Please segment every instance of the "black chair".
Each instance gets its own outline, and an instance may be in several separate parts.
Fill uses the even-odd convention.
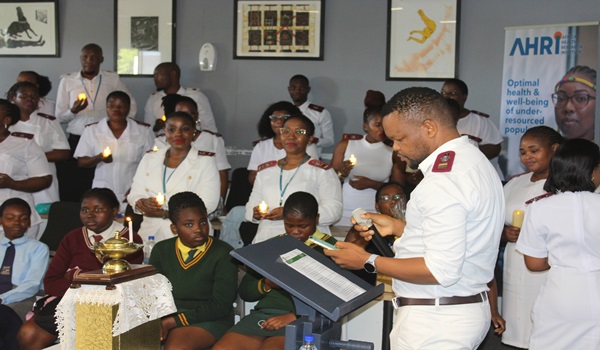
[[[56,252],[63,237],[72,230],[82,226],[79,213],[80,213],[80,202],[55,202],[50,205],[47,225],[40,239],[40,241],[44,243],[49,247],[50,251]]]

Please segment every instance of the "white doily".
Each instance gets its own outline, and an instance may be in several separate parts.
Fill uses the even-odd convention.
[[[113,336],[118,336],[142,324],[176,312],[176,308],[171,292],[172,286],[166,277],[160,274],[150,276],[118,284],[114,290],[106,290],[106,286],[98,285],[83,285],[79,288],[70,288],[59,303],[56,310],[56,319],[62,349],[73,349],[75,344],[75,303],[84,303],[102,305],[120,305],[113,326]]]

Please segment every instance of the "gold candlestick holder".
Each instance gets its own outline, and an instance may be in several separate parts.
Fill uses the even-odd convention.
[[[139,245],[133,242],[129,242],[126,238],[120,237],[121,232],[117,231],[115,233],[115,237],[109,239],[104,242],[98,242],[94,244],[94,251],[101,261],[105,261],[102,270],[104,274],[113,274],[131,270],[131,265],[125,260],[123,258],[129,255],[137,252],[142,249],[143,245]]]

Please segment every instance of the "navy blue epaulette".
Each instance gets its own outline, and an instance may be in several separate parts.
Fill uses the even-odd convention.
[[[259,139],[252,142],[253,147],[254,146],[260,142],[266,140],[270,138],[267,137],[263,137]]]
[[[308,108],[314,110],[318,112],[322,112],[325,108],[321,106],[314,104],[309,104]]]
[[[259,172],[263,170],[277,165],[277,161],[275,160],[271,160],[273,161],[270,161],[260,164],[257,169],[257,172]]]
[[[327,170],[331,168],[331,167],[332,166],[327,163],[317,159],[313,159],[308,162],[309,165],[317,167],[322,169]]]
[[[361,140],[363,137],[363,135],[359,134],[343,134],[343,140]]]
[[[223,136],[219,133],[214,132],[209,130],[202,130],[202,132],[206,132],[213,135],[217,137],[221,137]]]
[[[516,178],[525,174],[527,174],[530,172],[522,172],[524,173],[520,173],[510,176],[508,179],[508,181],[510,181],[515,178]]]
[[[215,153],[214,152],[202,151],[198,151],[198,155],[207,156],[215,156]]]
[[[42,113],[38,112],[37,115],[43,118],[45,118],[51,120],[56,120],[56,117],[53,116],[45,113]]]
[[[553,195],[554,194],[549,192],[544,194],[543,194],[530,199],[525,202],[526,205],[528,205],[539,200],[544,199],[542,198],[547,198]]]
[[[474,110],[469,110],[473,113],[485,118],[489,118],[490,116],[488,114]]]
[[[133,118],[129,118],[128,116],[128,120],[132,120],[133,121],[139,125],[145,126],[146,127],[150,127],[151,125],[147,123],[143,122]]]
[[[29,133],[19,132],[12,132],[10,135],[17,137],[25,138],[30,140],[34,138],[34,135]]]
[[[86,127],[98,124],[100,122],[93,122],[95,123],[86,124],[85,127]]]

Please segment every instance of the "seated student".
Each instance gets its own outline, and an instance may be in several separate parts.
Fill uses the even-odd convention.
[[[221,350],[242,349],[246,350],[261,349],[284,349],[285,326],[296,319],[294,305],[290,294],[280,288],[271,281],[250,270],[246,274],[242,280],[239,289],[240,297],[246,301],[252,302],[258,301],[254,309],[245,317],[227,332],[219,342],[213,346],[212,350]],[[333,245],[337,242],[335,238],[321,233],[317,228],[319,218],[318,209],[318,204],[314,196],[306,192],[295,192],[288,197],[283,208],[283,218],[286,234],[290,235],[322,253],[322,248],[307,239],[312,235]]]
[[[162,274],[168,278],[173,287],[172,291],[178,313],[163,317],[161,325],[161,338],[164,342],[164,349],[205,349],[210,347],[233,325],[234,319],[233,304],[237,295],[237,266],[229,254],[232,249],[228,244],[208,236],[209,230],[207,210],[201,198],[193,192],[179,192],[170,198],[168,204],[171,233],[178,236],[158,242],[153,249],[149,262]]]
[[[58,337],[57,327],[55,323],[55,310],[60,300],[70,286],[74,277],[81,273],[101,269],[103,264],[95,255],[91,249],[95,242],[102,242],[115,236],[115,231],[123,230],[123,225],[114,221],[117,215],[120,204],[115,195],[109,188],[92,188],[83,194],[81,205],[80,218],[84,226],[71,231],[62,239],[56,254],[52,260],[44,278],[44,286],[47,296],[39,300],[34,307],[34,316],[23,324],[18,335],[19,346],[23,349],[40,349],[52,345]],[[138,264],[143,261],[143,255],[141,251],[124,258],[131,263]],[[134,242],[142,243],[141,237],[134,233]]]

